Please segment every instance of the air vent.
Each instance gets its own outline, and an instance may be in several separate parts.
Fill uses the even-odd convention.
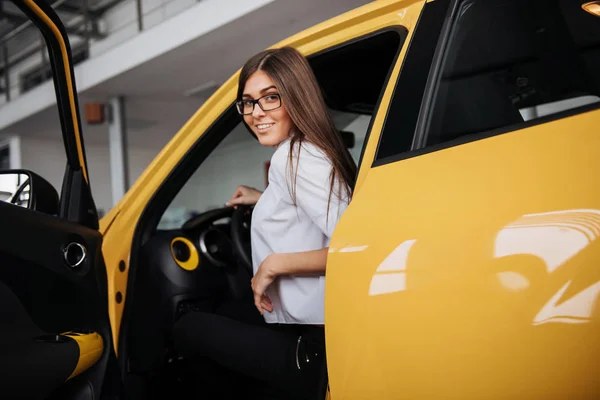
[[[187,262],[190,258],[191,254],[190,250],[188,246],[185,242],[177,239],[173,241],[172,246],[173,255],[176,260],[180,262]]]

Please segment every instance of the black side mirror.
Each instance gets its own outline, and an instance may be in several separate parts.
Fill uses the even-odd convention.
[[[50,183],[40,176],[30,171],[24,170],[6,170],[0,172],[0,201],[7,202],[19,206],[45,213],[55,215],[59,213],[59,197],[57,191]]]

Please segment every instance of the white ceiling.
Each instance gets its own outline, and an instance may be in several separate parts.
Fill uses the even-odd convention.
[[[243,64],[245,60],[255,53],[295,33],[335,16],[369,2],[364,0],[277,0],[272,3],[222,27],[80,94],[80,105],[82,109],[86,102],[106,101],[111,96],[124,95],[126,99],[126,116],[128,128],[128,141],[130,146],[160,148],[170,139],[203,102],[201,98],[184,96],[184,92],[210,81],[221,84]],[[59,139],[61,135],[56,108],[52,107],[22,121],[2,131],[0,135],[9,133],[38,138]],[[99,145],[107,144],[107,125],[93,126],[83,126],[86,144]]]

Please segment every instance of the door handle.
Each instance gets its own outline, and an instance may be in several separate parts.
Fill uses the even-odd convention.
[[[72,268],[76,268],[80,266],[85,260],[87,256],[87,251],[86,247],[76,242],[71,242],[64,248],[63,253],[64,259],[68,266]]]

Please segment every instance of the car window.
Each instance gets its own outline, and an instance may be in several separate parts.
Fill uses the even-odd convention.
[[[274,149],[261,146],[258,142],[240,122],[207,158],[186,183],[172,201],[159,222],[158,229],[176,229],[181,227],[185,221],[196,215],[209,210],[223,207],[225,202],[229,200],[237,187],[243,185],[254,187],[262,191],[267,187],[267,172]],[[369,116],[350,113],[334,113],[333,117],[337,127],[347,142],[347,147],[357,163],[370,119]]]
[[[567,0],[550,2],[539,8],[539,2],[527,0],[479,1],[462,1],[457,20],[453,28],[443,64],[426,142],[427,146],[447,142],[467,135],[495,130],[508,131],[516,129],[524,123],[537,123],[560,117],[569,111],[575,112],[582,107],[600,103],[600,19],[582,10],[578,2]]]
[[[263,190],[266,185],[266,169],[273,152],[271,148],[262,147],[240,122],[199,167],[173,200],[161,219],[158,229],[173,229],[181,227],[185,221],[197,214],[213,209],[223,207],[225,202],[229,200],[237,187],[243,184]]]
[[[360,114],[345,112],[332,112],[334,123],[344,138],[348,149],[354,161],[358,166],[362,149],[364,145],[372,115],[368,114]]]
[[[449,1],[436,1],[426,3],[419,19],[398,78],[385,120],[377,150],[374,166],[387,163],[392,158],[410,151],[413,145],[413,141],[431,63],[435,53],[436,47],[446,16],[449,5]]]

